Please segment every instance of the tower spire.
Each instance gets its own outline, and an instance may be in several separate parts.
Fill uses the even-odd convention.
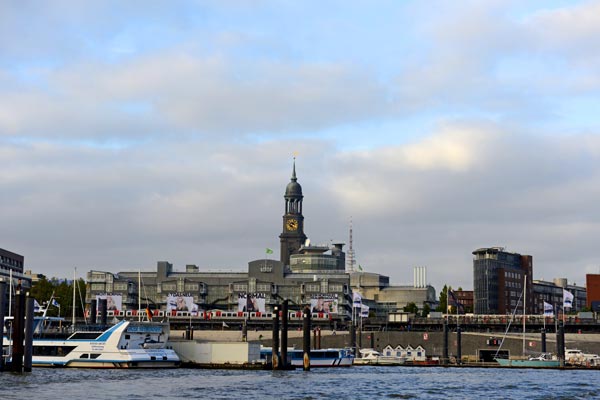
[[[354,267],[356,262],[355,257],[355,253],[353,247],[353,236],[352,217],[350,217],[349,239],[349,247],[347,253],[347,270],[354,272]]]
[[[295,168],[295,161],[296,157],[294,155],[293,160],[293,171],[291,179],[294,182],[298,181],[297,180]]]

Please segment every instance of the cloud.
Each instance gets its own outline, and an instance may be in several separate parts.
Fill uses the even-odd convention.
[[[427,137],[392,149],[381,148],[359,152],[342,152],[320,140],[307,141],[301,146],[297,167],[299,181],[303,185],[306,233],[316,243],[326,243],[331,239],[346,239],[350,215],[355,220],[354,243],[359,261],[370,270],[390,275],[394,283],[410,280],[413,266],[425,265],[435,286],[449,281],[470,288],[471,251],[478,247],[505,245],[509,250],[534,255],[536,277],[565,276],[583,283],[583,270],[595,262],[589,251],[600,231],[600,222],[595,211],[600,195],[595,183],[600,177],[600,143],[595,135],[552,138],[504,132],[501,125],[445,122]],[[277,246],[283,212],[283,193],[291,173],[290,152],[298,147],[295,142],[275,140],[258,144],[236,144],[187,140],[180,143],[154,144],[117,150],[42,144],[2,146],[1,154],[6,166],[0,173],[0,182],[6,195],[0,199],[0,217],[12,231],[5,246],[26,256],[30,268],[57,272],[76,264],[80,270],[99,268],[115,271],[137,267],[152,269],[157,260],[169,260],[177,266],[195,262],[203,268],[225,267],[243,271],[248,260],[261,257],[260,248]]]
[[[244,270],[248,260],[261,257],[264,247],[276,248],[282,227],[283,191],[290,177],[291,153],[298,151],[298,175],[304,190],[307,233],[316,244],[347,237],[349,217],[353,216],[356,255],[366,269],[390,275],[393,282],[410,283],[413,266],[427,265],[430,279],[439,289],[445,282],[471,288],[473,248],[498,245],[534,256],[536,277],[565,276],[583,283],[582,275],[597,263],[593,250],[599,233],[597,212],[600,145],[595,113],[582,110],[582,102],[593,111],[597,98],[597,2],[587,2],[550,9],[513,2],[407,3],[384,12],[350,6],[332,20],[333,9],[289,6],[282,9],[268,2],[251,2],[245,8],[208,2],[180,9],[134,2],[115,9],[115,3],[94,4],[91,9],[66,0],[35,11],[29,6],[0,5],[0,159],[0,220],[12,230],[2,245],[25,256],[29,266],[43,273],[70,275],[67,269],[153,269],[157,260],[169,260],[179,267],[187,263]]]
[[[384,89],[362,71],[338,65],[290,65],[282,63],[262,62],[233,66],[233,60],[214,58],[200,58],[176,52],[170,52],[145,57],[114,66],[98,64],[80,64],[49,73],[46,82],[47,89],[31,88],[25,91],[20,88],[0,94],[0,131],[6,135],[51,138],[68,138],[106,140],[149,135],[172,135],[177,136],[193,134],[215,138],[220,135],[237,136],[267,132],[272,134],[318,130],[338,124],[367,119],[384,113],[386,108]],[[243,70],[246,78],[242,80],[235,77]]]
[[[419,142],[390,149],[379,149],[367,154],[353,153],[340,155],[335,168],[339,177],[334,180],[329,198],[338,202],[342,215],[352,215],[355,222],[355,240],[364,263],[378,269],[382,264],[391,276],[401,267],[404,274],[410,273],[410,266],[427,265],[438,283],[445,273],[449,282],[452,275],[443,271],[450,266],[461,271],[461,286],[469,286],[470,252],[479,247],[502,245],[513,251],[533,255],[542,276],[562,276],[573,270],[566,265],[587,265],[585,246],[593,246],[591,238],[600,233],[600,220],[594,210],[600,198],[600,192],[593,183],[600,178],[597,137],[582,136],[550,137],[504,131],[501,126],[470,125],[462,123],[452,127],[448,125]],[[406,154],[418,155],[428,147],[431,151],[418,163],[407,162]],[[455,163],[456,148],[460,149],[459,164]],[[577,274],[577,280],[582,282],[582,275]],[[383,254],[395,254],[388,258]],[[445,146],[432,144],[452,144]]]

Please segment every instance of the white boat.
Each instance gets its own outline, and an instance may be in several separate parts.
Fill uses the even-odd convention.
[[[66,338],[50,337],[33,338],[32,367],[73,367],[96,368],[151,368],[178,367],[181,361],[174,350],[167,348],[166,344],[169,336],[169,324],[128,321],[124,320],[103,331],[94,331],[78,330]],[[11,340],[4,338],[4,347],[12,346]]]
[[[569,365],[580,366],[586,366],[591,367],[600,366],[600,356],[596,354],[589,354],[577,349],[565,349],[565,363]]]
[[[351,350],[347,349],[333,348],[327,349],[314,349],[310,351],[310,367],[349,367],[353,365],[354,357]],[[292,349],[288,349],[288,355],[291,365],[295,367],[303,367],[304,352],[300,349],[290,348]],[[260,353],[261,360],[267,363],[271,363],[272,352],[272,348],[268,347],[262,347]]]
[[[359,365],[401,365],[405,363],[407,359],[406,357],[398,356],[388,356],[384,355],[377,351],[373,349],[361,349],[359,351],[360,357],[356,357],[354,360],[354,364]]]

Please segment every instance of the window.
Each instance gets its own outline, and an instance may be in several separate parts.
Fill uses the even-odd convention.
[[[306,291],[309,292],[319,292],[321,288],[321,285],[318,283],[308,283],[310,284],[306,284]]]
[[[330,284],[329,287],[329,291],[332,292],[342,292],[343,290],[343,285],[339,284]]]
[[[259,292],[269,292],[271,289],[271,284],[266,284],[262,283],[256,285],[256,290]]]
[[[189,284],[185,284],[185,291],[191,292],[192,291],[198,291],[199,289],[199,285],[196,283],[191,283]]]
[[[239,292],[246,292],[247,290],[247,285],[245,284],[234,284],[234,291]]]

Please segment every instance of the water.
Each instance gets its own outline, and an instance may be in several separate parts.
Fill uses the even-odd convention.
[[[493,399],[600,399],[599,371],[486,369],[474,368],[372,367],[362,367],[322,369],[305,372],[301,370],[289,371],[241,371],[188,369],[152,370],[34,369],[32,374],[20,376],[9,373],[0,374],[0,399],[87,399],[224,399],[373,399],[474,399],[478,398]]]

